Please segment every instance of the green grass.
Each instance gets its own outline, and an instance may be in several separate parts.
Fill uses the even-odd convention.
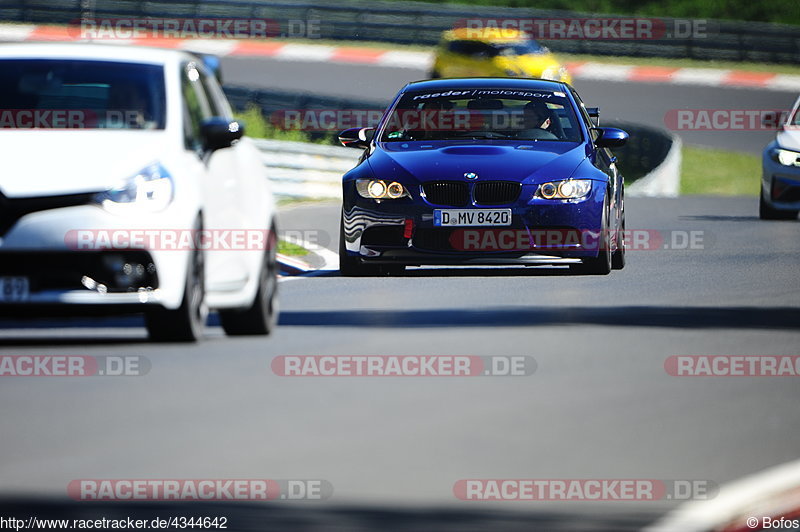
[[[266,119],[262,113],[259,107],[254,104],[250,104],[246,110],[234,113],[235,119],[241,121],[245,124],[245,134],[250,137],[255,138],[314,143],[330,145],[339,145],[335,134],[312,135],[300,130],[285,130],[275,126]]]
[[[740,195],[748,195],[753,196],[758,194],[761,172],[761,161],[759,156],[724,150],[693,146],[684,146],[682,153],[681,190],[681,195],[721,195],[725,196]]]
[[[309,254],[308,250],[301,246],[284,240],[279,240],[278,245],[277,252],[284,255],[291,256],[305,256]]]

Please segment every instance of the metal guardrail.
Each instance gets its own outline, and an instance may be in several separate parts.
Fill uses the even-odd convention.
[[[356,165],[360,152],[353,149],[309,143],[257,139],[253,139],[254,144],[262,153],[262,158],[272,185],[273,193],[279,196],[298,198],[341,198],[341,176]]]
[[[437,42],[442,31],[453,27],[456,22],[468,18],[584,18],[588,15],[568,11],[438,4],[345,0],[329,3],[318,0],[182,0],[175,2],[163,0],[0,0],[0,20],[30,23],[68,24],[84,16],[104,18],[147,17],[157,18],[216,17],[272,19],[285,29],[290,21],[319,21],[318,38],[354,41],[366,40],[398,43],[433,44]],[[654,40],[563,40],[541,41],[555,51],[560,52],[651,57],[685,57],[699,59],[787,63],[800,62],[800,27],[780,24],[727,21],[708,21],[706,35]],[[675,19],[662,18],[669,28]]]

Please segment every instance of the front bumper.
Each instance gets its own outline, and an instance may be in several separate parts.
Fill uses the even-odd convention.
[[[770,147],[765,150],[762,160],[762,196],[772,208],[779,210],[796,211],[800,210],[800,168],[782,165],[769,155]]]
[[[36,307],[116,307],[125,311],[153,306],[175,309],[182,301],[191,250],[177,249],[150,249],[132,244],[115,248],[97,240],[92,245],[82,246],[73,239],[76,232],[96,235],[115,232],[174,230],[190,230],[195,219],[187,215],[183,221],[171,210],[156,214],[122,216],[110,213],[95,205],[82,205],[36,212],[25,215],[0,237],[0,277],[23,277],[28,280],[29,292],[23,299],[0,298],[0,311],[27,306]]]
[[[605,187],[595,186],[588,197],[579,201],[532,199],[536,185],[524,185],[519,201],[509,205],[477,206],[473,204],[463,208],[486,209],[511,209],[512,221],[511,226],[495,227],[462,227],[446,228],[434,226],[434,210],[456,208],[429,204],[424,198],[416,197],[378,202],[360,196],[345,182],[342,227],[345,251],[351,255],[360,257],[364,262],[414,265],[429,264],[545,264],[577,262],[577,259],[596,257],[600,248],[600,234]]]

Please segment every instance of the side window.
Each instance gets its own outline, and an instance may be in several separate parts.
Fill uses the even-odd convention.
[[[464,55],[467,53],[465,50],[466,41],[451,41],[447,47],[448,51],[457,54]]]
[[[208,102],[211,114],[214,116],[232,119],[232,112],[222,91],[219,85],[213,77],[205,73],[201,72],[200,77],[205,96]]]
[[[490,45],[479,41],[461,40],[459,41],[453,41],[448,45],[448,50],[453,53],[474,57],[491,57],[497,54],[497,50]]]
[[[188,63],[183,66],[181,78],[184,112],[184,131],[185,145],[187,149],[198,151],[202,148],[202,141],[200,137],[200,128],[202,121],[211,116],[211,112],[200,81],[200,73],[194,63]]]
[[[589,130],[590,136],[591,134],[592,141],[596,140],[600,133],[592,128],[596,127],[588,113],[586,109],[585,105],[579,95],[575,91],[571,89],[571,92],[575,100],[578,104],[579,111],[579,115],[581,119]]]

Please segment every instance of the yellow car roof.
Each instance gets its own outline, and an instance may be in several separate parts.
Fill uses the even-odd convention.
[[[528,40],[528,36],[526,33],[516,29],[504,29],[495,27],[477,28],[472,28],[463,27],[445,31],[443,35],[444,40],[469,40],[480,41],[490,43],[496,43],[523,42]]]

